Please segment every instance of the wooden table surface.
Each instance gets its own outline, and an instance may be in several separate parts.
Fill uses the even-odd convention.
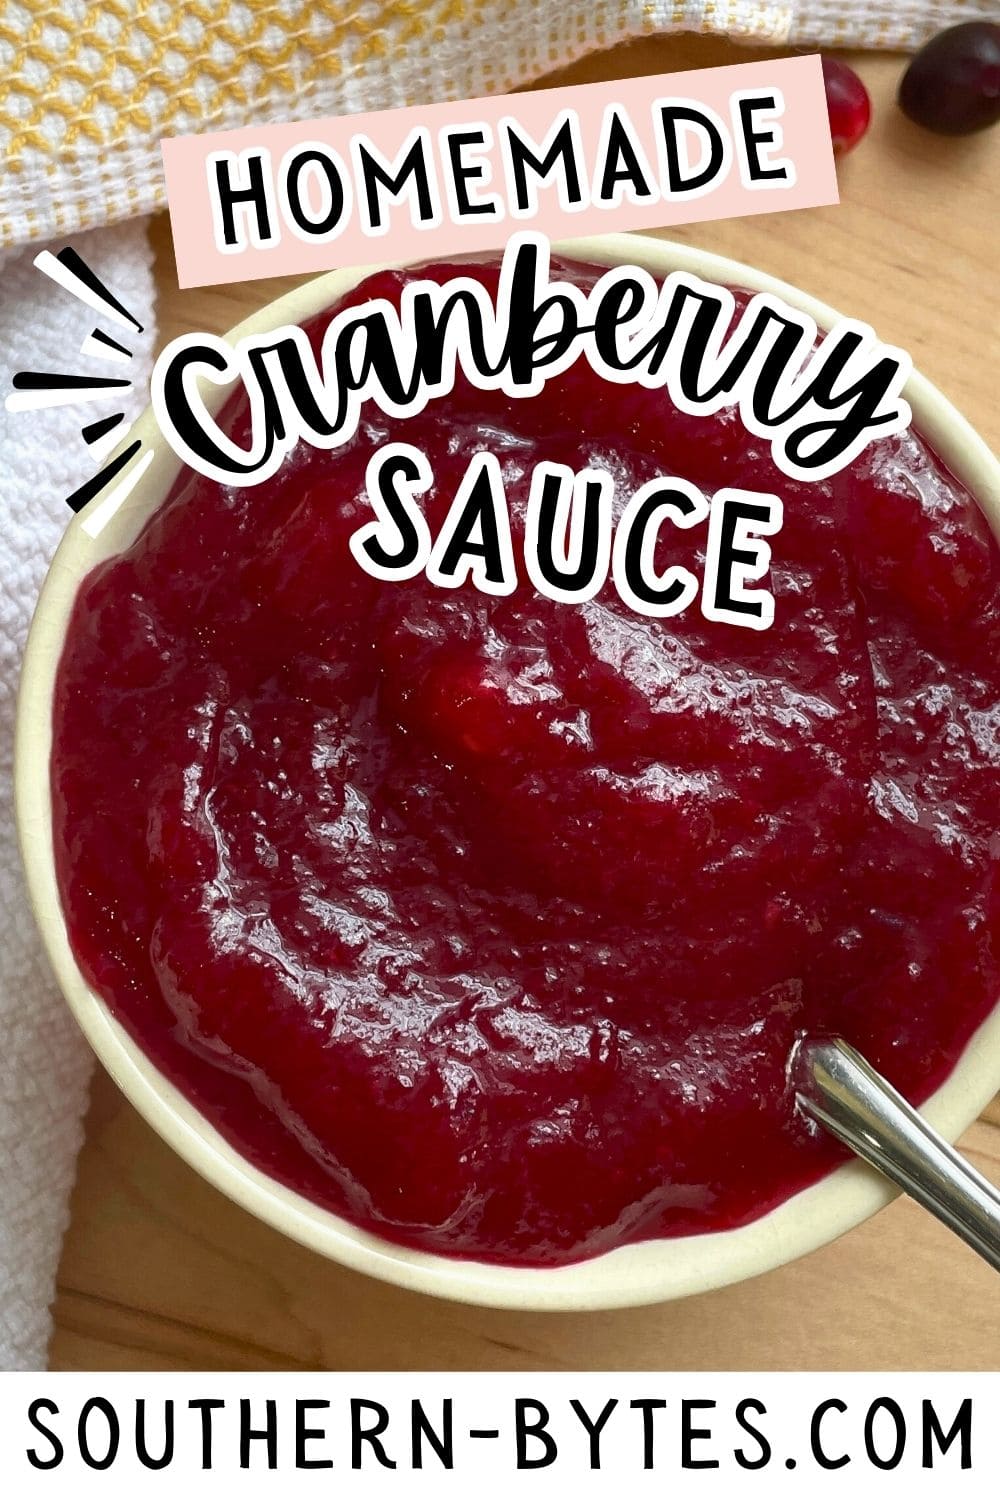
[[[997,1369],[1000,1344],[1000,1298],[996,1276],[913,1204],[900,1200],[867,1224],[806,1259],[738,1287],[657,1308],[601,1314],[521,1314],[468,1308],[397,1290],[330,1264],[259,1223],[210,1188],[160,1142],[102,1074],[97,1076],[60,1272],[51,1360],[54,1369],[729,1369]],[[805,287],[844,312],[870,321],[884,339],[905,347],[996,448],[1000,445],[998,406],[1000,297],[995,255],[1000,132],[949,142],[911,127],[892,106],[902,60],[893,56],[850,57],[870,87],[876,112],[870,135],[840,170],[842,202],[837,207],[676,229],[673,236],[744,260]],[[161,338],[192,329],[224,330],[288,285],[278,281],[178,292],[167,223],[154,224]],[[587,60],[549,81],[588,81],[744,60],[757,54],[709,38],[649,38]],[[967,1133],[962,1146],[981,1169],[1000,1182],[1000,1104],[998,1100]]]

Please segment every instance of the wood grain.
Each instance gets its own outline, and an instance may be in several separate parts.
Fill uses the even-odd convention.
[[[163,1145],[99,1072],[60,1271],[51,1362],[54,1369],[734,1369],[996,1369],[1000,1337],[1000,1302],[995,1275],[914,1205],[902,1200],[823,1251],[740,1287],[653,1309],[602,1314],[513,1314],[466,1308],[389,1288],[324,1261],[261,1225],[204,1183]],[[856,154],[841,164],[841,205],[827,209],[681,228],[671,235],[741,259],[795,282],[845,312],[872,322],[882,337],[909,349],[922,370],[950,396],[995,447],[1000,436],[996,399],[1000,297],[995,261],[997,133],[951,142],[930,137],[908,124],[891,105],[902,60],[886,56],[851,58],[869,85],[877,111],[871,133]],[[154,223],[161,338],[197,327],[222,331],[291,284],[280,280],[178,293],[167,223]],[[545,82],[589,81],[745,60],[749,52],[704,38],[651,38],[590,58]],[[965,1135],[963,1147],[986,1174],[1000,1183],[1000,1100]]]

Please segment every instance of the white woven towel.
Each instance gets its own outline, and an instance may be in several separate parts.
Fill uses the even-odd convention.
[[[5,412],[0,405],[0,886],[0,1369],[44,1367],[55,1272],[65,1224],[90,1070],[89,1053],[45,965],[24,891],[14,832],[11,789],[13,720],[20,655],[35,598],[52,552],[71,516],[64,499],[95,467],[80,433],[81,424],[117,408],[104,401],[28,414]],[[0,394],[7,392],[13,372],[28,369],[120,376],[124,368],[80,357],[80,343],[101,319],[32,267],[37,248],[0,255]],[[133,388],[121,403],[130,419],[146,404],[153,333],[153,281],[145,223],[138,222],[76,235],[73,245],[147,330],[131,339]]]

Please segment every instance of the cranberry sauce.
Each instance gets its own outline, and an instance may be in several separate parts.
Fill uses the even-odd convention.
[[[710,418],[682,415],[659,391],[604,385],[584,362],[527,401],[460,387],[406,422],[370,413],[349,445],[330,454],[298,447],[271,482],[234,491],[186,471],[130,550],[93,570],[78,593],[58,677],[52,769],[57,867],[73,946],[85,975],[153,1060],[253,1163],[356,1223],[416,1247],[510,1263],[559,1264],[633,1240],[737,1227],[770,1209],[839,1161],[838,1150],[794,1116],[785,1081],[788,1050],[802,1032],[843,1034],[917,1102],[938,1086],[997,997],[1000,620],[997,551],[978,508],[913,434],[879,441],[834,480],[792,483],[730,410]],[[510,597],[369,578],[350,556],[347,539],[372,516],[364,475],[372,451],[393,438],[421,446],[436,476],[424,506],[435,531],[475,450],[499,455],[517,534],[532,466],[545,459],[610,471],[618,505],[657,474],[780,494],[786,521],[772,541],[776,622],[763,633],[686,614],[662,621],[632,613],[611,587],[582,606],[545,600],[524,579]],[[700,576],[704,532],[662,527],[657,564],[680,560]],[[353,295],[398,298],[404,276],[380,273]],[[234,410],[231,431],[246,438],[246,409]]]

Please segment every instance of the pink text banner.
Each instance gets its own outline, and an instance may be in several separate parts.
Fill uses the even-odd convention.
[[[273,124],[220,133],[166,139],[161,141],[179,284],[188,287],[326,270],[334,267],[439,258],[501,248],[511,234],[530,227],[555,240],[614,231],[643,229],[836,203],[838,196],[820,58],[806,56],[350,116]]]

